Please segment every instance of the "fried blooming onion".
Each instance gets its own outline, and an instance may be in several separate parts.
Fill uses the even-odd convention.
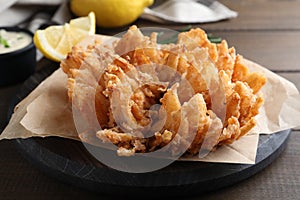
[[[225,40],[218,44],[211,43],[208,39],[206,33],[200,29],[193,29],[187,32],[179,33],[177,44],[157,44],[157,33],[153,33],[150,37],[144,36],[136,26],[132,26],[124,36],[111,45],[100,45],[101,41],[96,41],[86,47],[75,46],[65,59],[61,63],[61,67],[68,76],[68,95],[75,108],[82,115],[86,125],[86,130],[80,130],[79,137],[84,141],[88,141],[92,138],[96,138],[104,143],[110,142],[118,147],[118,155],[126,156],[158,150],[166,146],[173,140],[175,145],[170,145],[168,149],[173,155],[183,153],[190,155],[196,155],[202,148],[210,151],[223,144],[230,144],[250,131],[256,124],[254,117],[258,114],[260,108],[263,103],[263,96],[257,93],[267,80],[262,74],[255,72],[250,72],[244,62],[242,56],[237,55],[234,48],[229,48]],[[187,148],[180,147],[188,144]],[[194,134],[188,135],[192,130]]]

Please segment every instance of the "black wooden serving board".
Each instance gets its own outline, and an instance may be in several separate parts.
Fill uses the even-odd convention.
[[[216,190],[234,184],[251,176],[268,166],[283,151],[286,146],[291,130],[286,130],[269,135],[260,135],[256,160],[256,164],[231,164],[217,163],[195,162],[185,162],[177,161],[165,168],[154,172],[146,173],[127,173],[114,170],[103,165],[89,155],[81,142],[55,137],[40,138],[18,139],[16,141],[17,146],[24,155],[28,159],[44,172],[60,180],[82,188],[105,194],[123,196],[138,196],[143,195],[143,197],[180,196],[194,195]],[[59,65],[46,61],[47,66],[38,71],[27,80],[21,88],[12,104],[9,114],[9,119],[14,106],[31,92],[37,85],[54,71]]]

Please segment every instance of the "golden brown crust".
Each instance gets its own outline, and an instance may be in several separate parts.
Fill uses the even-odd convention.
[[[233,47],[229,48],[227,43],[224,39],[220,44],[214,44],[209,41],[205,32],[200,29],[195,29],[179,34],[177,44],[163,45],[158,48],[156,41],[156,34],[152,34],[150,38],[143,35],[135,25],[115,44],[115,48],[103,56],[99,41],[85,48],[74,47],[65,60],[61,64],[62,69],[68,76],[68,97],[72,100],[76,78],[83,77],[97,80],[96,86],[87,82],[87,86],[95,88],[95,106],[97,118],[103,130],[97,131],[96,135],[102,142],[111,142],[119,147],[118,155],[129,156],[137,152],[146,152],[153,151],[167,145],[172,141],[178,142],[179,146],[170,145],[169,149],[173,154],[180,153],[180,145],[184,146],[189,143],[186,153],[196,155],[202,147],[211,151],[220,145],[231,143],[248,133],[256,124],[255,119],[263,102],[263,97],[257,94],[267,80],[260,72],[249,72],[242,56],[237,55]],[[224,120],[212,110],[212,98],[216,98],[211,91],[216,83],[224,92],[225,98],[224,103],[216,106],[226,106]],[[193,94],[186,88],[177,84],[167,86],[163,80],[178,74],[190,84]],[[129,126],[140,127],[146,127],[154,133],[149,137],[140,137],[129,130],[135,130]],[[90,62],[86,68],[91,74],[83,76],[85,72],[80,68],[88,57],[97,57],[98,61]],[[182,131],[185,125],[191,131],[196,122],[197,126],[194,137],[190,142],[188,132]],[[160,121],[165,120],[160,130],[155,130],[162,124],[151,121],[151,116],[156,116]],[[117,99],[124,108],[115,110],[113,103]],[[205,69],[209,66],[218,71],[213,76]],[[157,111],[149,109],[155,104],[161,105],[161,109]],[[150,69],[140,67],[154,63],[158,66]],[[123,118],[125,124],[123,128],[117,121]],[[207,82],[207,76],[212,78],[213,84]],[[101,69],[101,77],[94,74]],[[81,96],[82,100],[79,102],[84,102],[85,97]],[[184,91],[190,95],[183,96]],[[162,68],[167,65],[169,69]],[[156,70],[162,70],[159,74]],[[113,96],[118,92],[119,96]],[[130,119],[124,119],[127,115]],[[143,136],[144,132],[138,132]]]

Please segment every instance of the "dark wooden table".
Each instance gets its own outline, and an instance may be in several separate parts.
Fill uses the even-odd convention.
[[[262,65],[295,83],[299,90],[300,87],[300,11],[300,1],[294,0],[245,0],[241,1],[225,0],[220,1],[240,14],[234,19],[219,22],[206,24],[194,24],[193,27],[200,27],[204,29],[208,32],[221,37],[227,40],[230,46],[236,46],[237,52]],[[14,142],[5,140],[0,142],[0,199],[113,199],[111,197],[93,193],[81,189],[61,182],[36,169],[32,164],[22,157],[20,152],[16,148]],[[287,147],[281,155],[270,165],[262,171],[246,180],[232,186],[214,192],[199,196],[191,197],[191,199],[300,199],[300,135],[300,130],[296,128],[292,132]],[[17,84],[10,86],[0,87],[0,132],[3,130],[7,122],[7,113],[10,102],[21,84]],[[142,20],[138,20],[136,24],[142,27],[147,26],[161,26],[173,29],[179,30],[186,26],[186,24],[178,24],[162,25]],[[99,33],[115,33],[121,30],[106,30],[98,29]],[[41,62],[48,62],[46,59]]]

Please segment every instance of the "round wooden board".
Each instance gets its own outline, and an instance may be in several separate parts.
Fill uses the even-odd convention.
[[[21,152],[33,163],[40,169],[46,173],[62,181],[90,190],[111,195],[142,197],[149,197],[154,196],[158,197],[165,196],[185,196],[198,194],[219,189],[234,184],[251,176],[268,166],[283,151],[286,146],[291,130],[287,130],[269,135],[260,135],[258,148],[257,152],[256,163],[252,165],[196,162],[183,162],[177,161],[165,168],[154,172],[146,173],[127,173],[114,170],[103,165],[93,158],[86,150],[81,142],[56,137],[40,138],[17,139],[16,143]],[[9,114],[10,118],[14,106],[26,96],[43,80],[55,70],[58,66],[51,66],[37,72],[26,81],[20,90],[12,104]]]

